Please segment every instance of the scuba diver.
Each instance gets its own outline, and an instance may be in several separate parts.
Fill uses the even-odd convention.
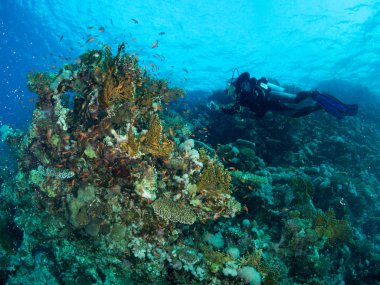
[[[268,111],[281,112],[296,118],[304,116],[316,111],[323,109],[335,117],[341,119],[345,116],[353,116],[358,113],[358,104],[346,104],[331,95],[323,94],[317,91],[302,91],[295,94],[285,92],[285,88],[276,85],[268,82],[266,78],[257,79],[250,76],[249,72],[243,72],[235,81],[232,76],[230,88],[228,91],[236,96],[236,100],[234,105],[228,108],[221,108],[224,113],[233,114],[239,111],[242,106],[247,107],[254,112],[256,117],[263,117]],[[300,103],[309,97],[316,103],[309,106],[298,108],[291,106]]]

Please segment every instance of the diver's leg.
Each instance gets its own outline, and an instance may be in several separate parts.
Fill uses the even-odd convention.
[[[321,106],[316,104],[316,105],[304,107],[300,109],[297,110],[292,116],[292,117],[297,118],[304,116],[309,115],[309,114],[319,110],[321,110],[324,108]]]
[[[296,109],[285,104],[279,101],[268,101],[267,104],[268,109],[272,111],[276,111],[280,112],[285,111],[292,111],[296,110]]]
[[[295,98],[294,99],[294,103],[298,104],[299,103],[303,101],[308,98],[314,98],[320,92],[316,91],[302,91],[297,93]]]

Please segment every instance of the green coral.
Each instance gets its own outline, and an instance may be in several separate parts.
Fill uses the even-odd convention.
[[[326,238],[332,244],[336,244],[338,241],[346,243],[352,241],[352,230],[349,224],[346,220],[339,220],[335,218],[335,213],[331,208],[325,213],[318,213],[314,221],[315,230],[320,237]]]
[[[224,264],[232,260],[228,255],[222,252],[216,251],[213,250],[206,246],[201,246],[201,249],[203,252],[206,263],[209,267],[210,271],[214,273],[221,271],[224,266]]]
[[[304,204],[310,201],[312,196],[314,192],[314,188],[311,182],[306,180],[300,176],[296,176],[291,179],[289,183],[289,186],[293,189],[297,204]]]
[[[85,149],[84,153],[88,158],[93,159],[97,157],[95,150],[90,146],[92,145],[87,145]]]

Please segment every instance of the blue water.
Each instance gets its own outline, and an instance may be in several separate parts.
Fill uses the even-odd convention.
[[[243,206],[241,213],[235,217],[214,222],[226,208],[226,200],[218,213],[201,212],[213,201],[198,193],[203,206],[191,204],[196,213],[205,215],[191,226],[175,223],[165,226],[154,214],[150,200],[134,189],[135,170],[142,176],[160,177],[174,189],[171,198],[190,204],[191,187],[182,193],[181,183],[198,183],[200,160],[196,150],[189,167],[184,170],[168,164],[167,158],[149,157],[148,162],[137,159],[125,162],[113,148],[128,152],[119,145],[127,136],[126,122],[111,121],[116,135],[92,122],[67,121],[74,127],[63,131],[58,123],[52,125],[40,118],[51,116],[54,102],[36,117],[35,131],[42,137],[24,139],[23,146],[31,147],[16,159],[4,142],[0,141],[0,201],[0,280],[15,284],[32,277],[31,284],[81,284],[112,284],[111,280],[118,280],[119,284],[179,284],[172,280],[194,281],[196,285],[208,281],[242,284],[269,284],[266,265],[275,264],[286,278],[284,284],[376,284],[380,275],[380,217],[379,136],[380,130],[380,1],[338,0],[248,0],[244,1],[210,0],[125,1],[27,0],[0,0],[0,125],[28,131],[38,96],[27,89],[27,74],[32,71],[57,73],[67,63],[79,63],[79,56],[91,49],[101,50],[109,44],[114,56],[121,41],[126,44],[125,52],[139,58],[139,64],[156,78],[166,78],[170,85],[183,88],[188,94],[180,103],[163,107],[174,107],[164,124],[167,137],[178,145],[189,138],[197,140],[193,150],[203,147],[234,176],[234,196]],[[359,104],[359,115],[338,120],[323,111],[300,119],[285,119],[274,112],[259,120],[248,112],[232,117],[216,112],[209,103],[209,94],[218,105],[229,101],[223,92],[236,67],[240,72],[247,71],[253,76],[271,78],[282,85],[295,86],[301,90],[317,90],[330,93],[346,103]],[[91,213],[91,222],[78,223],[79,211],[74,211],[75,204]],[[252,263],[252,255],[263,253],[265,266]],[[118,226],[129,234],[123,239],[109,229]],[[16,136],[10,145],[16,154],[22,139]],[[187,160],[190,154],[177,152],[173,165],[180,164],[182,154]],[[16,173],[18,163],[20,171],[15,185],[13,175],[5,184],[7,173]],[[128,224],[133,219],[150,228],[138,229]],[[144,116],[137,129],[141,136],[148,122]],[[139,274],[129,283],[117,274]],[[215,270],[210,264],[215,256],[223,260]],[[71,174],[63,180],[55,179],[59,172]],[[138,217],[124,213],[125,207],[131,207]],[[40,168],[40,183],[31,182]],[[151,283],[160,273],[164,283]],[[157,194],[160,199],[166,195],[161,185]],[[193,267],[190,259],[197,257],[197,265]],[[175,251],[183,253],[182,259],[174,255]],[[114,219],[107,222],[107,210]],[[90,150],[102,153],[91,157]],[[81,113],[77,119],[89,118]],[[109,133],[95,134],[98,129]],[[168,145],[168,141],[160,141],[160,145]]]
[[[106,1],[39,1],[3,0],[0,4],[0,72],[1,121],[22,128],[30,118],[30,105],[27,100],[32,96],[25,88],[25,74],[31,70],[51,70],[73,59],[87,49],[98,47],[105,43],[115,46],[121,41],[127,41],[130,50],[136,51],[147,64],[154,63],[159,67],[158,72],[175,84],[190,90],[211,90],[223,88],[235,67],[249,71],[258,77],[264,76],[274,78],[285,84],[295,84],[303,88],[314,88],[321,80],[340,79],[368,86],[373,93],[379,93],[380,63],[379,57],[380,27],[380,1],[289,1],[284,0],[276,1],[162,1],[113,1],[111,5]],[[86,44],[86,39],[96,35],[96,40]],[[151,49],[152,44],[158,39],[158,48]],[[99,27],[104,27],[104,33],[99,32]]]

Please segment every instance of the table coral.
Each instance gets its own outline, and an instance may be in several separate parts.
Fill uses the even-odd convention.
[[[153,203],[153,208],[156,214],[167,221],[183,223],[184,224],[193,224],[196,220],[196,216],[194,212],[188,207],[183,206],[179,203],[176,203],[169,199],[165,198],[160,198]]]

